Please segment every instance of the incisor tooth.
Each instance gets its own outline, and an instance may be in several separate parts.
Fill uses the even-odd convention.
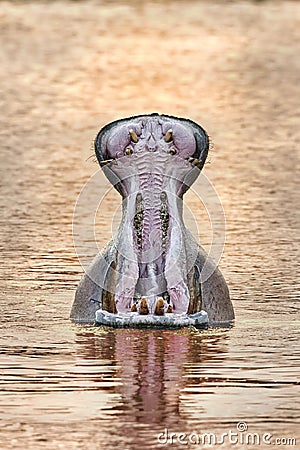
[[[142,297],[141,300],[139,308],[139,314],[144,315],[145,315],[149,314],[149,310],[146,297]]]
[[[161,297],[159,298],[158,298],[156,303],[155,310],[154,314],[160,316],[164,315],[164,302],[162,297]]]

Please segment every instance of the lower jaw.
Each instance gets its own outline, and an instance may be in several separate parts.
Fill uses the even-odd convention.
[[[186,268],[181,266],[176,259],[176,255],[172,255],[172,247],[169,241],[165,249],[161,249],[159,258],[148,259],[148,263],[143,262],[144,253],[135,250],[136,260],[129,262],[118,251],[117,261],[112,263],[110,270],[106,278],[106,284],[107,290],[102,291],[102,310],[108,313],[131,318],[135,316],[143,316],[143,318],[135,319],[136,323],[145,323],[157,319],[157,323],[171,321],[172,316],[180,316],[198,314],[201,310],[201,288],[198,269],[193,265],[187,273],[185,273]],[[126,274],[124,267],[132,273]],[[170,230],[170,241],[172,240],[172,230]],[[183,254],[185,249],[180,249]]]
[[[199,329],[208,327],[208,314],[203,310],[193,314],[175,314],[171,313],[159,316],[154,314],[142,315],[138,314],[138,312],[123,313],[111,313],[101,309],[96,312],[96,325],[102,325],[117,328],[174,328],[174,329],[191,326]]]

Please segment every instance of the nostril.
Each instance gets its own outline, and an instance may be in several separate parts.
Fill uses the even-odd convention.
[[[155,139],[154,139],[152,135],[151,135],[146,145],[147,150],[151,152],[155,152],[157,149],[157,143]]]
[[[152,147],[148,145],[146,146],[148,151],[151,152],[156,152],[157,148],[156,146]]]

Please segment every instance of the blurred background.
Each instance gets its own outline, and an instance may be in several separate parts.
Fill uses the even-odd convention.
[[[251,431],[281,432],[285,437],[299,433],[299,258],[299,130],[300,2],[287,0],[247,1],[162,0],[152,1],[19,1],[0,1],[0,104],[1,198],[0,202],[1,294],[2,439],[2,449],[38,448],[113,448],[117,441],[125,448],[156,447],[155,433],[179,422],[182,431],[195,428],[228,431],[228,427],[242,419],[249,421]],[[226,244],[220,267],[229,285],[237,317],[234,329],[186,335],[151,332],[147,334],[96,331],[70,325],[68,317],[75,290],[82,273],[72,242],[72,218],[77,197],[85,184],[98,168],[93,159],[93,140],[99,128],[108,122],[126,116],[153,112],[187,117],[201,124],[210,135],[212,147],[204,172],[217,191],[226,215]],[[100,248],[110,238],[112,216],[121,203],[118,193],[110,191],[102,206],[102,215],[96,226]],[[186,202],[196,218],[204,247],[209,247],[208,223],[203,214],[204,209],[191,192],[186,195]],[[95,185],[90,195],[96,199],[102,187]],[[125,338],[130,343],[129,348],[121,346]]]

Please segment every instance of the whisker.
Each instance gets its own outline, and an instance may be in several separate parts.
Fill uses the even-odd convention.
[[[91,159],[92,159],[92,162],[97,162],[97,159],[95,155],[93,154],[91,155],[85,160],[86,162]]]

